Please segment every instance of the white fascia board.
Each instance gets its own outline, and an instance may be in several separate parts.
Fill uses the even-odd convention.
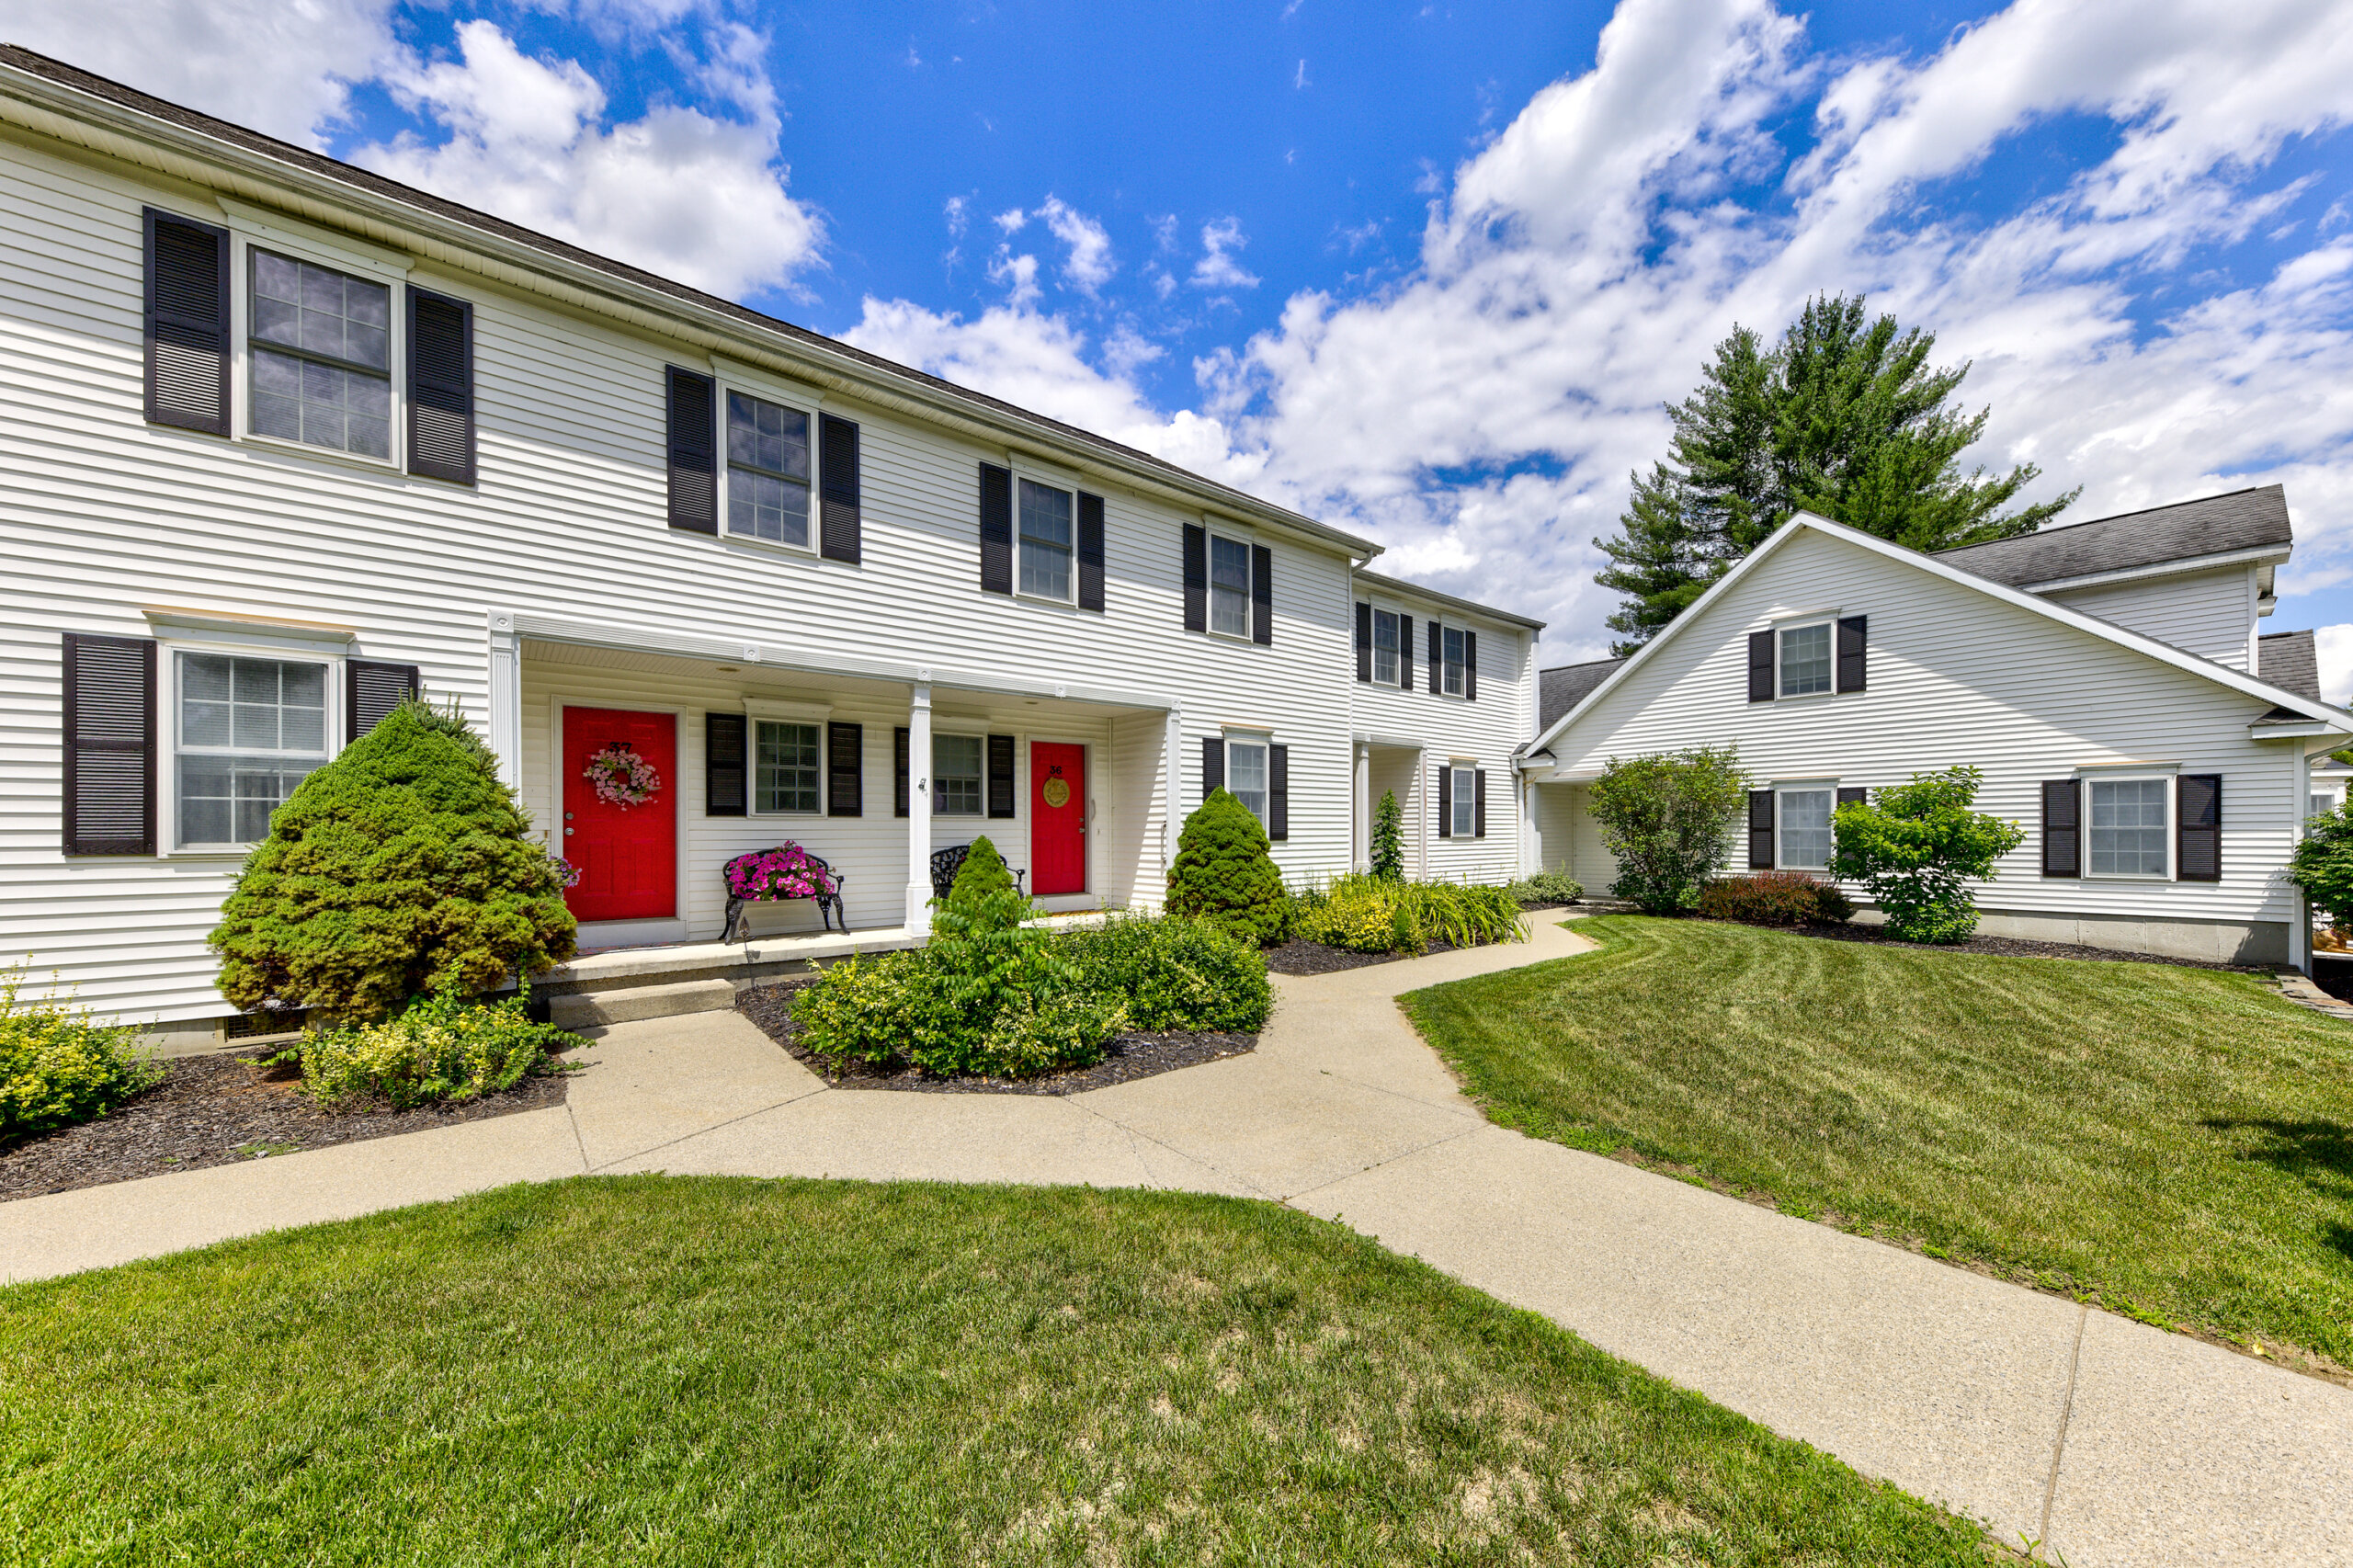
[[[2199,574],[2239,565],[2280,563],[2290,559],[2291,545],[2250,547],[2243,550],[2167,561],[2144,565],[2019,585],[2026,591],[2038,594],[2066,592],[2123,583]]]
[[[1532,742],[1530,750],[1547,748],[1583,710],[1642,667],[1657,649],[1674,639],[1720,596],[1802,530],[1812,529],[2128,649],[2268,703],[2311,714],[2316,722],[2353,730],[2353,712],[2306,699],[2241,672],[2030,592],[2007,586],[1944,563],[1938,559],[1809,513],[1797,513],[1690,605],[1666,627]]]

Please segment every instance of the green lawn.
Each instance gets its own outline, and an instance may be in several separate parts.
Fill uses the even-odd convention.
[[[520,1187],[0,1292],[0,1561],[56,1562],[1070,1563],[1980,1563],[1983,1538],[1972,1528],[1338,1228],[1271,1205],[1174,1194],[639,1176]]]
[[[1678,1165],[1810,1216],[1824,1213],[2157,1320],[2309,1349],[2353,1365],[2353,1027],[2291,1006],[2256,977],[2174,966],[2005,958],[1846,943],[1729,925],[1614,916],[1576,923],[1604,945],[1598,953],[1422,990],[1404,999],[1412,1017],[1500,1122],[1577,1147]]]

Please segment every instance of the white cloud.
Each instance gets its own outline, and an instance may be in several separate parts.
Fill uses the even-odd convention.
[[[2353,625],[2339,624],[2315,628],[2315,642],[2323,699],[2340,706],[2353,702]]]
[[[1200,233],[1203,254],[1194,267],[1190,280],[1194,287],[1207,289],[1245,289],[1256,287],[1261,279],[1246,271],[1233,254],[1247,245],[1238,219],[1229,216],[1208,222]]]
[[[1041,289],[1037,280],[1039,263],[1035,255],[1013,253],[1008,245],[1000,245],[988,268],[988,278],[1007,290],[1007,305],[1015,311],[1024,311],[1040,297]]]
[[[1064,278],[1082,291],[1091,295],[1111,278],[1116,268],[1111,257],[1111,242],[1104,226],[1050,195],[1036,213],[1054,237],[1068,247],[1069,255],[1063,269]]]
[[[604,90],[576,62],[525,56],[494,23],[476,19],[458,26],[460,61],[413,62],[385,74],[398,99],[447,130],[448,139],[435,145],[412,134],[354,153],[353,160],[392,176],[719,294],[733,297],[783,285],[817,257],[824,233],[819,217],[788,195],[778,157],[779,125],[770,106],[747,121],[717,118],[690,108],[659,105],[633,122],[604,124]],[[728,85],[739,104],[757,111],[766,100],[747,72],[745,38],[738,29],[719,34],[711,80]]]

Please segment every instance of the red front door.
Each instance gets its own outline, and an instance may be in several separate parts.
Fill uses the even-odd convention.
[[[582,871],[578,882],[565,893],[568,905],[579,922],[666,918],[676,915],[676,802],[678,792],[675,717],[668,714],[566,706],[563,711],[563,854]],[[635,753],[651,769],[654,788],[644,800],[626,804],[626,796],[642,790],[642,769],[637,786],[624,786],[621,801],[602,799],[588,772],[593,759],[620,749]]]
[[[1084,892],[1086,889],[1086,749],[1077,744],[1033,742],[1031,760],[1030,892],[1040,896]]]

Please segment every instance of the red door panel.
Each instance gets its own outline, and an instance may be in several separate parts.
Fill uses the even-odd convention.
[[[1033,742],[1031,762],[1030,892],[1040,896],[1086,892],[1086,748],[1078,744]]]
[[[563,710],[563,854],[582,870],[580,880],[564,896],[576,919],[585,922],[674,917],[676,914],[676,801],[678,790],[675,717],[669,714],[567,706]],[[591,757],[615,744],[626,744],[650,762],[660,783],[649,800],[629,806],[601,800],[585,772]]]

